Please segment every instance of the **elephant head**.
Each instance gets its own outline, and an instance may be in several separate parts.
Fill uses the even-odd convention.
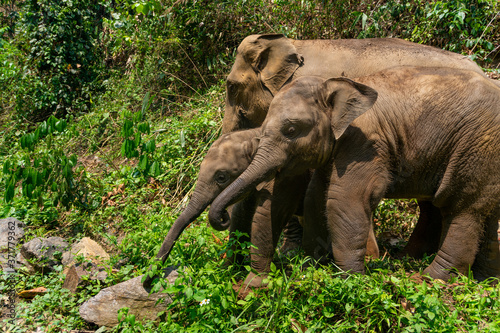
[[[298,54],[291,41],[282,35],[269,34],[265,35],[253,35],[246,37],[238,47],[235,62],[227,79],[225,115],[223,121],[223,133],[231,132],[239,129],[259,127],[264,120],[273,97],[292,76],[303,61],[302,56]]]
[[[329,160],[336,140],[343,134],[352,121],[369,109],[375,102],[377,98],[377,92],[369,87],[344,78],[340,78],[324,80],[318,77],[302,77],[293,82],[276,95],[272,102],[266,119],[262,126],[262,133],[257,151],[249,167],[213,201],[209,214],[210,223],[215,229],[220,230],[228,227],[229,223],[225,209],[228,205],[237,201],[242,197],[252,188],[269,177],[278,174],[278,176],[291,176],[302,173],[309,169],[314,169],[326,164]]]
[[[220,194],[222,190],[236,179],[249,165],[258,144],[258,136],[260,133],[260,129],[251,129],[223,135],[213,143],[206,156],[201,164],[197,182],[195,188],[188,205],[175,222],[169,231],[157,255],[157,259],[163,262],[167,259],[170,252],[175,242],[186,227],[197,218],[216,197]]]

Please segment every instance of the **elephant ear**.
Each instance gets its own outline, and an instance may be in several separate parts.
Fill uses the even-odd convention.
[[[264,35],[253,35],[246,38],[240,45],[238,51],[257,74],[258,73],[263,84],[274,96],[304,62],[303,57],[297,53],[297,50],[290,40],[280,34],[266,34]]]
[[[377,99],[378,93],[373,89],[365,85],[358,83],[346,78],[333,78],[325,81],[320,89],[321,100],[329,111],[329,116],[331,120],[332,128],[336,140],[338,140],[350,124],[358,117],[371,108]]]
[[[244,155],[247,159],[249,163],[251,162],[257,150],[260,141],[260,137],[254,137],[251,139],[243,142],[242,145],[243,153]]]
[[[260,137],[254,137],[250,140],[244,141],[243,144],[243,148],[245,156],[246,157],[249,164],[251,163],[257,151],[260,141]],[[269,182],[268,181],[264,181],[262,182],[256,186],[256,191],[260,191],[267,186]]]

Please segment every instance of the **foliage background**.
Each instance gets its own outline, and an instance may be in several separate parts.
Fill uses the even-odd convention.
[[[141,274],[157,251],[171,224],[189,199],[200,162],[211,143],[219,135],[224,99],[224,80],[231,67],[237,45],[250,33],[281,33],[296,39],[397,37],[442,48],[467,55],[482,65],[491,76],[498,76],[500,37],[500,7],[496,0],[424,0],[274,1],[264,0],[202,1],[184,0],[145,1],[125,0],[104,1],[86,0],[0,0],[0,193],[4,193],[0,206],[0,217],[14,216],[28,224],[26,240],[39,236],[63,235],[71,241],[90,236],[104,245],[114,255],[111,264],[121,268],[102,285],[90,284],[76,296],[70,297],[65,311],[52,318],[34,315],[55,308],[62,293],[60,276],[23,276],[14,288],[19,289],[46,284],[54,288],[44,299],[25,304],[19,312],[23,318],[40,318],[26,324],[26,330],[49,326],[54,321],[68,329],[90,327],[77,315],[76,307],[104,287]],[[194,327],[199,317],[204,319],[199,331],[207,330],[208,323],[218,330],[245,328],[249,330],[290,331],[294,320],[314,331],[334,327],[339,331],[362,327],[369,331],[437,331],[437,322],[448,323],[443,329],[479,330],[485,327],[498,328],[498,320],[491,316],[498,309],[498,290],[460,279],[457,290],[443,286],[414,284],[403,272],[418,270],[425,262],[401,262],[388,259],[370,264],[374,273],[364,277],[354,277],[344,286],[331,268],[301,272],[296,262],[285,262],[297,276],[309,276],[311,281],[307,290],[278,267],[273,274],[278,282],[264,301],[248,300],[238,303],[234,294],[222,297],[230,288],[231,281],[242,276],[239,271],[220,272],[220,252],[225,249],[214,240],[226,236],[204,228],[204,215],[182,238],[189,247],[176,246],[177,255],[167,263],[186,265],[186,276],[201,281],[191,286],[195,291],[173,305],[165,325],[183,330]],[[383,201],[374,217],[380,241],[407,238],[416,220],[417,207],[413,201]],[[122,325],[116,331],[147,331],[150,324],[140,325],[124,314]],[[200,307],[197,300],[210,294],[228,306],[221,312],[214,306]],[[338,295],[350,295],[359,283],[369,286],[348,301]],[[320,287],[329,291],[317,303],[304,296],[318,293]],[[402,306],[401,299],[410,299],[415,306],[413,314]],[[331,312],[323,313],[324,304],[332,304]],[[299,300],[297,307],[289,312],[290,302]],[[11,287],[1,279],[0,290]],[[388,257],[394,249],[388,244]],[[316,281],[329,281],[329,287]]]

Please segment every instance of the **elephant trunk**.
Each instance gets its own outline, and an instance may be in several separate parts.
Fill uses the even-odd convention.
[[[186,208],[177,219],[172,226],[164,240],[162,245],[157,255],[157,259],[163,262],[167,259],[170,252],[173,246],[180,235],[186,227],[187,227],[205,210],[209,203],[195,202],[193,203],[192,199]]]
[[[286,156],[284,152],[280,150],[274,149],[259,148],[249,167],[215,199],[211,205],[208,217],[210,223],[213,228],[219,231],[225,230],[229,227],[230,223],[229,215],[225,208],[241,200],[253,189],[262,182],[272,179],[279,167],[283,165],[286,160]]]
[[[206,209],[210,202],[210,200],[204,200],[203,191],[198,184],[188,205],[185,209],[173,224],[164,240],[162,245],[156,257],[158,261],[165,262],[169,255],[175,243],[184,229],[190,225],[196,218],[200,216],[202,212]],[[154,277],[147,276],[143,284],[146,288],[150,287]]]

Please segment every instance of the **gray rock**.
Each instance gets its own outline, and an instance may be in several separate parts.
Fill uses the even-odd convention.
[[[23,265],[17,260],[15,260],[17,253],[16,247],[24,235],[24,231],[25,225],[24,223],[12,217],[9,217],[5,219],[0,219],[0,266],[2,267],[2,271],[11,272],[18,268]]]
[[[107,274],[105,270],[109,268],[107,264],[110,257],[109,255],[98,243],[87,237],[83,237],[79,242],[74,244],[69,251],[65,252],[62,257],[62,264],[65,266],[63,272],[66,276],[63,287],[74,293],[76,292],[78,287],[82,286],[89,279],[83,279],[84,276],[93,280],[97,279],[102,281],[106,279]],[[83,262],[77,261],[77,257],[84,258]]]
[[[75,256],[81,256],[86,259],[97,265],[103,265],[110,257],[108,253],[95,241],[88,237],[83,237],[79,242],[74,244],[69,251],[64,253],[62,259],[62,263],[65,267],[69,267],[75,263]]]
[[[62,287],[69,290],[73,293],[76,293],[78,288],[87,285],[89,280],[97,280],[104,281],[107,277],[107,273],[104,268],[100,267],[93,263],[84,263],[80,264],[72,264],[69,268],[65,269],[65,274],[66,276]]]
[[[51,237],[47,238],[35,238],[22,246],[21,251],[22,256],[29,262],[35,271],[44,273],[49,272],[54,270],[54,266],[61,264],[62,255],[68,248],[69,244],[60,237]],[[60,253],[60,256],[55,254]]]
[[[156,320],[158,313],[164,310],[173,301],[168,294],[159,292],[149,295],[149,291],[144,288],[141,282],[142,276],[129,280],[102,290],[96,295],[81,305],[79,311],[81,317],[88,322],[101,326],[112,327],[118,325],[118,320],[117,316],[120,309],[125,307],[129,308],[129,314],[135,315],[137,321],[146,320]],[[178,273],[175,267],[170,267],[164,270],[165,276],[169,283],[174,283],[178,276]],[[163,301],[156,304],[159,299],[163,299]]]

